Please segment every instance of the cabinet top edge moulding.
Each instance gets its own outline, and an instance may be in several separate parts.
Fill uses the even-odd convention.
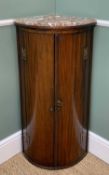
[[[44,16],[37,16],[24,18],[20,18],[15,21],[16,26],[17,25],[29,27],[33,28],[44,29],[68,29],[83,27],[88,26],[92,26],[96,25],[96,21],[95,19],[87,18],[78,17],[72,16],[57,16],[51,15],[48,15]]]

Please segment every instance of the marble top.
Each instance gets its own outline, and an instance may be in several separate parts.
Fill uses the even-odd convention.
[[[30,26],[43,27],[55,28],[60,27],[72,27],[79,26],[88,25],[92,25],[96,24],[96,20],[95,19],[85,18],[78,17],[72,16],[60,16],[48,15],[46,16],[36,16],[32,17],[20,18],[15,21],[15,24]]]

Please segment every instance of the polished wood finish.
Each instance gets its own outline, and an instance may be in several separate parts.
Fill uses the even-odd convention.
[[[54,29],[43,30],[28,28],[20,26],[17,26],[18,49],[19,57],[19,66],[21,93],[22,124],[23,132],[23,150],[27,158],[35,164],[40,166],[52,168],[60,168],[69,166],[80,160],[85,155],[87,151],[88,130],[89,114],[90,88],[91,67],[92,53],[93,25],[79,28],[66,30],[62,29]]]
[[[23,128],[24,138],[24,151],[32,160],[37,162],[40,164],[51,166],[53,164],[54,152],[53,137],[54,139],[54,113],[49,110],[53,106],[54,102],[54,71],[53,48],[54,40],[53,35],[47,35],[41,34],[39,35],[20,31],[19,35],[21,35],[22,40],[20,46],[20,48],[26,50],[26,60],[23,59],[21,55],[20,59],[21,77],[22,89],[21,87],[22,95],[22,107],[23,109],[22,116],[24,119],[25,127]]]

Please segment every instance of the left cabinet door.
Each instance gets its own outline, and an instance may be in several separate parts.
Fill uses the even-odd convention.
[[[21,95],[21,103],[23,123],[23,150],[25,154],[33,163],[41,165],[48,167],[50,166],[54,166],[54,114],[53,110],[54,100],[54,35],[52,34],[41,33],[26,29],[18,29],[17,34],[18,38],[19,62],[20,75]]]

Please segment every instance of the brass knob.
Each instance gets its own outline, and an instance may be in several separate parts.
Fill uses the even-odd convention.
[[[56,106],[58,107],[62,107],[63,105],[61,100],[57,100]]]
[[[50,107],[49,111],[52,112],[58,112],[61,108],[63,105],[62,101],[61,100],[57,100],[57,101],[54,107]]]
[[[57,100],[55,107],[55,111],[58,112],[61,108],[63,105],[62,101],[61,100]]]

